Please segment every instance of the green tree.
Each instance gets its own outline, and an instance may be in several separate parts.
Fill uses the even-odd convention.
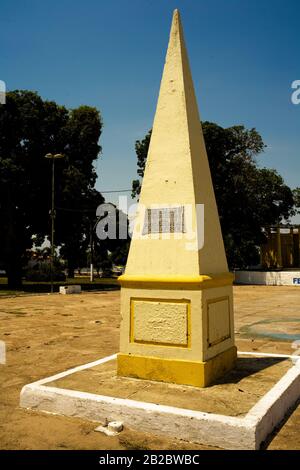
[[[125,265],[127,259],[130,242],[130,238],[128,234],[128,228],[129,222],[126,214],[119,210],[114,204],[110,204],[115,212],[116,232],[116,238],[112,239],[108,237],[102,240],[95,236],[94,241],[94,263],[98,272],[100,268],[106,269],[108,263],[118,265]],[[103,219],[106,220],[107,216],[107,212],[105,212],[102,217],[99,218],[97,222]],[[120,238],[119,236],[121,230],[123,237],[127,232],[127,238]],[[103,227],[102,232],[107,232],[107,227]]]
[[[262,228],[288,218],[295,213],[293,192],[284,183],[282,178],[274,169],[260,168],[255,158],[264,150],[265,146],[259,133],[254,129],[249,130],[242,126],[235,126],[228,128],[223,128],[214,123],[204,122],[202,125],[218,208],[228,262],[231,268],[245,267],[259,262],[258,246],[266,240]],[[138,160],[138,176],[143,177],[146,159],[151,135],[151,130],[142,141],[136,141],[135,147]],[[138,196],[140,191],[140,180],[134,180],[132,187],[132,196]]]
[[[137,167],[138,165],[137,173],[139,177],[143,179],[146,162],[147,155],[151,137],[152,130],[151,129],[141,141],[137,140],[135,144],[135,149],[137,157]],[[134,198],[140,194],[141,186],[140,179],[137,179],[132,181],[132,197]]]
[[[94,163],[102,149],[98,143],[102,128],[100,112],[95,108],[83,106],[71,111],[51,101],[44,101],[37,93],[19,90],[7,93],[6,105],[0,106],[0,214],[1,220],[0,243],[0,258],[5,266],[10,287],[18,287],[21,282],[26,250],[32,247],[34,234],[40,240],[50,233],[50,222],[49,213],[51,205],[51,169],[48,161],[43,157],[47,153],[63,153],[66,157],[56,163],[56,207],[71,209],[77,209],[89,204],[96,178]],[[69,247],[73,241],[73,246],[69,250],[69,262],[80,247],[82,237],[83,223],[80,217],[61,215],[61,211],[57,210],[55,241],[57,245],[63,244]]]
[[[57,235],[62,244],[60,254],[67,262],[68,277],[74,277],[74,272],[76,268],[86,266],[87,258],[87,252],[90,248],[91,225],[94,232],[94,226],[96,222],[96,210],[99,204],[103,203],[104,199],[100,193],[94,189],[89,189],[84,195],[76,200],[76,205],[73,201],[63,200],[63,207],[58,207],[57,214],[57,222],[58,230]]]
[[[293,190],[293,195],[295,204],[295,208],[298,215],[300,212],[300,187],[298,187]]]

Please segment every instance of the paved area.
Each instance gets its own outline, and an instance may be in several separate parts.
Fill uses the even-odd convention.
[[[235,368],[210,387],[201,388],[144,380],[117,376],[116,371],[117,367],[116,360],[81,371],[47,384],[47,386],[51,386],[126,399],[188,409],[210,413],[243,417],[253,407],[288,370],[292,365],[291,360],[280,360],[273,358],[239,357]]]
[[[206,448],[176,440],[166,439],[126,429],[117,437],[108,437],[94,431],[95,425],[79,419],[45,415],[23,410],[18,407],[20,391],[23,385],[78,365],[89,362],[114,353],[118,351],[119,329],[119,292],[100,292],[70,296],[48,295],[7,298],[0,299],[0,340],[5,341],[7,349],[7,361],[5,365],[0,365],[0,449],[175,449]],[[234,290],[236,334],[238,349],[245,351],[279,352],[290,354],[296,352],[291,346],[300,333],[300,287],[268,286],[236,286]],[[269,445],[268,449],[300,449],[300,407],[298,407],[287,420]],[[277,333],[288,336],[277,338]]]

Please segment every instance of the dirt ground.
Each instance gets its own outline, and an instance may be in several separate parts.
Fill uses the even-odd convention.
[[[110,437],[94,432],[95,424],[78,419],[49,415],[19,409],[19,395],[23,385],[78,365],[93,361],[118,351],[119,331],[119,291],[112,292],[86,293],[72,296],[46,295],[0,298],[0,339],[6,343],[7,356],[5,365],[0,365],[0,449],[205,449],[206,447],[126,429],[118,437]],[[240,351],[259,351],[292,354],[296,351],[292,347],[292,342],[300,338],[300,287],[254,286],[234,286],[236,343]],[[298,406],[277,433],[267,448],[271,449],[300,449],[300,406]]]

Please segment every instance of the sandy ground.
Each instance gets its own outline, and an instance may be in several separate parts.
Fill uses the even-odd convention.
[[[41,414],[23,410],[18,407],[20,391],[23,385],[75,366],[89,362],[114,353],[118,351],[119,327],[119,292],[84,293],[72,296],[46,295],[29,296],[0,299],[0,339],[6,343],[7,353],[6,365],[0,365],[0,449],[204,449],[204,446],[198,446],[178,440],[172,440],[126,429],[118,437],[110,437],[94,432],[95,424],[78,419]],[[295,352],[292,347],[292,341],[300,337],[300,287],[238,286],[234,288],[236,336],[239,350],[250,351],[280,352],[290,354]],[[298,406],[269,444],[269,449],[300,449],[300,406]]]

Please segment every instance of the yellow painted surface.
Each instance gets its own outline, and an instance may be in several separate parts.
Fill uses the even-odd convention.
[[[189,342],[189,325],[190,321],[189,316],[190,305],[189,301],[183,300],[174,301],[167,299],[160,299],[156,300],[150,299],[131,299],[131,313],[130,336],[132,342],[147,344],[154,344],[183,347],[187,347]]]
[[[221,353],[221,352],[234,346],[234,332],[233,309],[233,294],[231,286],[223,286],[225,287],[207,289],[203,290],[201,295],[202,301],[202,312],[201,317],[203,332],[203,360],[206,361]],[[228,320],[228,313],[229,315],[229,328],[230,330],[229,337],[220,342],[216,341],[212,343],[210,339],[220,338],[222,331],[227,330]],[[228,299],[228,303],[223,304],[223,308],[216,308],[217,312],[213,309],[211,310],[213,304],[224,298]],[[213,324],[210,325],[209,319],[210,309],[213,315]]]
[[[215,287],[210,289],[198,290],[159,288],[122,287],[121,292],[121,318],[120,353],[144,356],[148,356],[195,361],[205,361],[227,349],[231,348],[234,344],[232,287],[230,286]],[[163,300],[173,303],[180,302],[189,302],[189,339],[187,347],[175,347],[171,345],[163,344],[158,344],[157,340],[149,343],[145,342],[135,342],[132,326],[133,322],[132,303],[138,300],[144,301],[144,299],[160,302]],[[229,298],[230,320],[230,337],[219,343],[209,346],[208,341],[209,332],[208,317],[208,305],[211,300],[223,298],[224,297]],[[168,326],[169,318],[162,315],[160,324],[162,330]],[[224,316],[228,315],[227,308],[224,312]]]
[[[209,348],[210,347],[224,341],[230,337],[230,313],[229,296],[210,300],[207,304],[208,335],[207,340]]]
[[[117,371],[118,375],[165,382],[203,387],[207,386],[223,375],[234,366],[236,359],[236,347],[232,348],[216,356],[212,359],[206,362],[195,361],[193,362],[181,360],[164,359],[152,357],[124,355],[125,354],[118,354],[117,361]]]
[[[132,287],[137,286],[144,287],[148,287],[152,286],[156,288],[173,288],[177,289],[180,287],[201,289],[231,285],[233,281],[234,277],[232,273],[227,272],[225,273],[220,273],[213,275],[180,276],[160,275],[156,276],[152,275],[123,275],[118,278],[119,283],[123,286]]]
[[[120,351],[125,354],[129,354],[145,356],[150,355],[156,357],[190,359],[196,360],[202,358],[202,333],[201,316],[196,314],[197,311],[201,313],[201,296],[198,291],[194,290],[165,289],[167,290],[149,288],[141,289],[140,287],[134,288],[123,287],[121,290],[121,313],[122,317],[120,341]],[[173,304],[179,303],[188,304],[187,327],[188,335],[187,344],[181,344],[177,346],[164,341],[160,342],[164,334],[162,330],[169,330],[170,326],[170,315],[163,315],[163,309],[161,310],[160,327],[161,331],[153,341],[135,341],[134,322],[134,309],[132,305],[139,300],[143,301],[146,299],[152,302],[169,302]],[[173,320],[174,328],[182,330],[176,333],[177,337],[185,338],[186,332],[186,326],[182,324],[181,329],[174,316]],[[147,327],[147,318],[142,323],[141,328]],[[195,328],[195,336],[191,333]]]
[[[223,243],[217,209],[197,105],[179,14],[175,10],[172,24],[168,49],[160,89],[141,192],[136,232],[144,223],[145,214],[142,207],[147,208],[154,204],[161,205],[180,205],[191,204],[194,216],[193,229],[197,229],[195,217],[195,204],[205,204],[204,237],[204,247],[200,250],[187,250],[187,239],[177,240],[174,235],[169,239],[164,239],[162,235],[154,239],[145,236],[135,240],[134,232],[130,248],[125,275],[182,275],[216,274],[227,272],[228,268]],[[198,241],[196,235],[189,243]]]
[[[228,270],[212,182],[184,40],[179,14],[176,9],[174,13],[169,43],[162,79],[137,214],[137,221],[130,247],[125,273],[119,279],[121,286],[121,310],[120,351],[118,359],[118,374],[202,386],[206,386],[217,376],[232,366],[236,355],[234,344],[232,284],[233,277]],[[180,233],[167,233],[162,228],[161,208],[171,206],[179,211],[188,204],[192,215],[192,233],[186,240],[184,223]],[[196,219],[196,204],[204,204],[204,246],[197,249],[201,221]],[[149,210],[154,208],[159,216],[159,230],[150,236],[145,228],[149,227]]]

